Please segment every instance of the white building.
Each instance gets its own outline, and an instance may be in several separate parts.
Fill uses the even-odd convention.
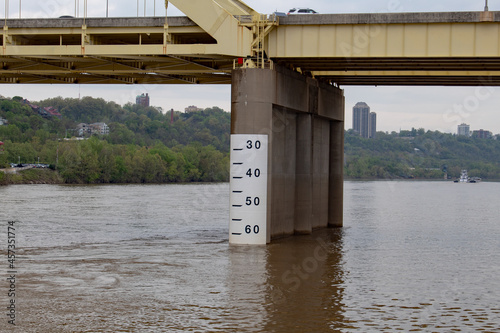
[[[109,134],[109,128],[107,124],[103,123],[92,123],[94,124],[90,124],[90,126],[92,130],[92,134],[96,134],[107,135]]]
[[[95,123],[91,124],[81,123],[77,125],[76,130],[77,135],[81,137],[85,135],[86,134],[92,135],[93,134],[108,135],[110,131],[108,125],[105,123]]]
[[[82,136],[85,134],[90,134],[90,129],[88,124],[84,123],[81,123],[77,125],[76,130],[77,135],[81,137]]]
[[[470,125],[463,123],[459,125],[458,126],[458,130],[457,134],[462,136],[466,136],[469,137],[470,135]]]

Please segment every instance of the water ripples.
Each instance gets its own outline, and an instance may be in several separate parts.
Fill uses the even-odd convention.
[[[347,182],[345,188],[345,228],[321,230],[309,235],[278,240],[267,246],[229,246],[228,241],[228,184],[209,185],[15,186],[0,188],[5,204],[0,214],[2,221],[18,220],[20,306],[19,325],[26,332],[343,332],[438,332],[471,331],[500,332],[500,264],[499,184],[489,183],[462,186],[439,182]]]

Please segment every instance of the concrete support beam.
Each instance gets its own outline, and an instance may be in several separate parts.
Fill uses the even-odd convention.
[[[332,121],[330,124],[330,162],[329,185],[329,205],[328,227],[343,227],[343,210],[339,209],[339,207],[343,207],[343,182],[344,160],[344,122]]]
[[[313,216],[313,188],[312,184],[313,164],[313,153],[312,149],[313,143],[313,138],[312,134],[313,126],[313,115],[305,113],[297,115],[297,131],[296,150],[297,154],[296,165],[296,174],[295,227],[295,233],[307,234],[312,231],[311,217]]]
[[[342,90],[292,71],[280,67],[275,70],[261,69],[238,69],[233,72],[232,91],[232,134],[265,134],[269,135],[268,184],[268,201],[267,214],[268,240],[295,234],[307,234],[316,228],[342,225],[343,202],[338,196],[343,196],[343,142],[344,120],[344,98]]]
[[[312,191],[313,195],[312,200],[312,228],[328,227],[328,218],[329,204],[328,200],[329,196],[329,178],[330,156],[330,120],[315,116],[313,119],[313,129],[312,136],[313,140],[312,149],[312,168],[313,172],[312,177]]]

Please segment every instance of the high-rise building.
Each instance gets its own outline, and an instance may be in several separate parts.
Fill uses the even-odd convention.
[[[353,108],[353,130],[358,133],[363,137],[368,138],[369,126],[369,119],[370,107],[364,102],[358,102]]]
[[[369,115],[369,124],[368,137],[371,138],[375,138],[376,134],[376,124],[377,122],[376,117],[377,119],[376,114],[375,112],[371,112]]]
[[[458,130],[457,134],[463,136],[470,136],[470,125],[463,123],[459,125],[458,126]]]
[[[150,103],[150,99],[148,93],[144,94],[144,93],[142,94],[137,96],[136,99],[136,104],[141,105],[145,107],[149,107]]]
[[[353,130],[358,133],[365,138],[374,138],[376,134],[376,112],[370,112],[370,107],[364,102],[358,102],[353,108]]]

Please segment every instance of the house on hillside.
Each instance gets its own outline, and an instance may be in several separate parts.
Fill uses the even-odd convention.
[[[29,101],[29,100],[25,99],[22,102],[22,104],[27,105],[35,112],[45,118],[50,118],[55,117],[61,119],[62,119],[62,115],[59,113],[57,109],[51,106],[47,107],[41,107],[37,105],[33,104]]]
[[[76,135],[81,137],[87,135],[99,134],[100,135],[108,135],[110,131],[108,126],[106,123],[100,122],[102,123],[96,123],[90,124],[82,123],[78,124],[75,130],[76,130]]]
[[[62,119],[62,115],[59,113],[57,109],[51,106],[49,107],[44,107],[43,109],[45,113],[46,117],[56,117],[60,119]]]
[[[22,102],[22,104],[29,106],[34,112],[39,113],[40,107],[38,105],[32,104],[29,100],[25,99]]]
[[[80,137],[84,136],[86,134],[91,134],[89,125],[85,123],[81,123],[77,125],[75,131],[76,131],[76,135]]]
[[[92,130],[92,134],[108,135],[109,133],[109,128],[107,124],[102,122],[98,123],[94,123],[89,125],[90,126]]]
[[[9,122],[5,119],[0,117],[0,126],[5,125],[9,124],[7,123]]]

